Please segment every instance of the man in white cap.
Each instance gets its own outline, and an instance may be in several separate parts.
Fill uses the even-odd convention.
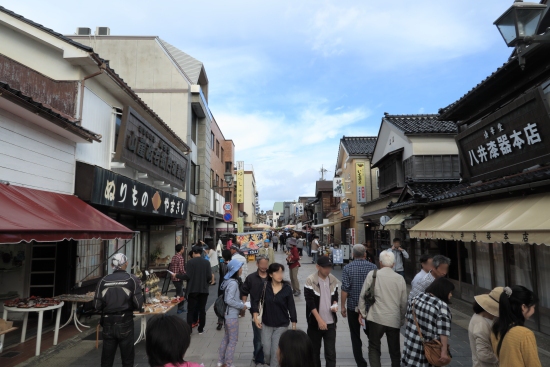
[[[127,367],[134,366],[134,329],[133,310],[141,310],[143,303],[143,299],[140,279],[136,276],[126,272],[128,264],[127,257],[121,253],[117,253],[112,258],[111,262],[114,272],[104,277],[98,284],[94,297],[94,308],[102,313],[101,319],[103,342],[101,361],[101,367],[113,367],[117,347],[120,347],[122,366]]]

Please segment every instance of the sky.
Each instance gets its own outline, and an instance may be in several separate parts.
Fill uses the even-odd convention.
[[[493,22],[512,4],[512,0],[379,1],[285,0],[271,1],[231,0],[172,1],[112,0],[106,3],[54,0],[24,0],[1,5],[63,34],[73,34],[77,27],[109,26],[113,35],[156,35],[203,62],[209,79],[209,106],[225,137],[234,140],[237,160],[253,166],[262,210],[271,210],[275,201],[291,201],[301,196],[313,196],[321,165],[326,167],[328,179],[333,178],[340,139],[344,136],[377,136],[383,113],[398,114],[414,114],[433,113],[455,101],[506,62],[512,50],[507,48]]]

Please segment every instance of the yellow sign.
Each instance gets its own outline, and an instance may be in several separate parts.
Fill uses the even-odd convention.
[[[238,219],[237,217],[237,229],[239,233],[245,232],[244,231],[244,222],[243,217],[239,217]]]
[[[358,203],[365,203],[367,202],[366,197],[366,189],[365,180],[366,182],[365,173],[365,164],[363,163],[356,163],[356,194],[357,192],[356,198]]]
[[[239,161],[238,163],[237,161],[237,203],[244,203],[244,163],[243,161]]]

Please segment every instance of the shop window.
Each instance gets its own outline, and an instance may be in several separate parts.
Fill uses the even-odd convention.
[[[542,245],[535,245],[537,267],[538,271],[538,294],[540,301],[540,307],[536,308],[540,315],[540,320],[541,332],[550,333],[550,267],[547,265],[550,264],[550,246]]]
[[[476,257],[477,279],[478,287],[483,288],[488,293],[492,288],[491,274],[490,261],[489,244],[482,242],[477,242],[475,246],[476,252]],[[478,294],[484,291],[477,291]]]
[[[77,248],[76,273],[76,283],[93,279],[98,278],[102,276],[101,266],[99,266],[103,257],[103,242],[100,240],[82,240],[78,242]]]

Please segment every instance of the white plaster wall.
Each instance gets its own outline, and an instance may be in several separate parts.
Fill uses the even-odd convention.
[[[419,137],[409,137],[412,143],[413,151],[412,155],[435,155],[458,154],[458,148],[454,136],[433,136],[423,137],[417,136]]]
[[[0,179],[8,181],[12,184],[36,189],[68,194],[74,194],[75,156],[75,143],[21,118],[7,111],[0,109]]]
[[[398,149],[404,148],[403,156],[403,160],[409,158],[413,153],[411,140],[401,131],[392,125],[385,121],[383,121],[378,138],[377,144],[373,156],[372,163],[375,164],[387,154]]]

